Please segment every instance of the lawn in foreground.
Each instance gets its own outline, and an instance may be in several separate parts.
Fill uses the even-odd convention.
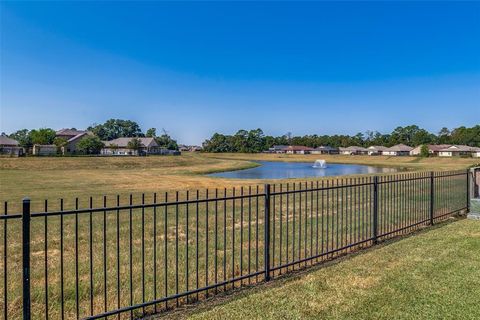
[[[172,316],[188,317],[194,319],[257,319],[261,318],[274,319],[479,319],[478,298],[480,294],[480,227],[479,221],[462,220],[440,226],[383,246],[374,248],[334,264],[290,279],[276,280],[266,286],[261,286],[231,297],[221,304],[200,306],[200,310],[194,309],[191,314],[177,314]]]

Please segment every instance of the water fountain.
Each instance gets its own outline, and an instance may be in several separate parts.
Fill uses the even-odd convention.
[[[314,163],[313,168],[320,168],[322,169],[327,168],[326,161],[324,160],[316,160]]]

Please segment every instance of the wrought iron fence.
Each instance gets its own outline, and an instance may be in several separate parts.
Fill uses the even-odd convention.
[[[4,212],[0,217],[3,237],[2,254],[3,282],[1,280],[3,319],[64,318],[134,318],[156,313],[239,287],[266,281],[284,274],[423,227],[468,208],[468,173],[464,171],[449,172],[426,172],[297,182],[250,187],[143,195],[136,202],[131,194],[127,199],[102,197],[100,204],[90,198],[84,204],[78,198],[69,204],[62,199],[55,203],[45,200],[40,211],[31,210],[30,200],[23,200],[23,213],[10,213],[8,203],[4,203]]]

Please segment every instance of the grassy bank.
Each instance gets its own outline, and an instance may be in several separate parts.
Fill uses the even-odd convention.
[[[173,318],[212,319],[367,319],[478,319],[480,315],[477,298],[480,294],[480,258],[477,253],[480,249],[480,225],[477,221],[461,220],[378,248],[372,249],[315,271],[257,288],[248,290],[214,305],[204,305],[202,311],[169,315]]]
[[[186,154],[176,157],[86,157],[64,158],[60,157],[0,158],[0,201],[19,201],[23,197],[28,196],[35,200],[83,197],[102,195],[121,195],[180,190],[214,188],[253,185],[265,182],[258,180],[237,180],[205,176],[206,173],[242,169],[256,166],[249,160],[296,161],[312,162],[316,159],[321,158],[333,163],[345,163],[400,167],[412,170],[449,170],[466,168],[478,162],[478,159],[458,158],[435,158],[391,157],[304,155],[240,154]]]
[[[445,157],[435,157],[425,158],[404,156],[400,157],[390,156],[359,156],[337,155],[313,155],[315,154],[301,155],[273,154],[251,154],[229,153],[223,153],[221,154],[205,154],[204,157],[226,160],[251,160],[301,162],[313,162],[317,159],[323,159],[331,163],[360,164],[377,166],[398,167],[404,168],[410,170],[450,170],[463,169],[480,163],[480,159],[472,158],[463,158],[455,157],[451,158]]]

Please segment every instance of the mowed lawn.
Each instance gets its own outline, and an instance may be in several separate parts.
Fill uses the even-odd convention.
[[[278,279],[268,284],[246,290],[220,300],[205,303],[186,311],[168,315],[172,318],[211,319],[480,319],[480,309],[478,303],[480,293],[480,221],[460,220],[417,233],[409,237],[385,244],[332,262],[326,265],[289,278]]]

